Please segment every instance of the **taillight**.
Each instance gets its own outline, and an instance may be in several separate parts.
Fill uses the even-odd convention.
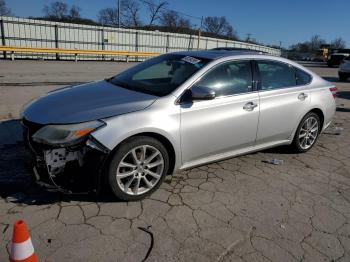
[[[333,87],[329,88],[329,89],[332,94],[334,98],[335,99],[337,95],[337,88],[336,87]]]

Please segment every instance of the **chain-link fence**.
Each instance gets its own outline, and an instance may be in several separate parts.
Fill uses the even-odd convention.
[[[282,52],[278,49],[237,41],[233,41],[221,39],[205,37],[200,37],[198,40],[198,35],[193,35],[152,31],[118,28],[64,23],[52,22],[39,20],[18,18],[14,17],[0,17],[0,29],[1,45],[24,47],[53,48],[85,49],[104,50],[119,50],[142,52],[152,52],[163,53],[184,50],[211,49],[218,47],[225,47],[244,48],[261,51],[273,55],[280,56]],[[52,59],[74,59],[74,55],[36,54],[17,53],[15,58]],[[97,56],[83,55],[80,59],[98,60],[103,59],[107,60],[114,59],[125,59],[125,57]],[[4,52],[0,56],[3,58],[9,55]]]

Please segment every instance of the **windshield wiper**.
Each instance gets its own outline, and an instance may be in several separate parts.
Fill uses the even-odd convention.
[[[108,78],[104,80],[114,85],[127,89],[135,91],[139,91],[138,89],[127,84],[114,79],[113,78],[115,77],[110,77],[112,78]]]
[[[114,77],[111,77],[103,79],[108,82],[112,82],[111,81],[113,78]]]
[[[135,87],[127,84],[123,82],[117,80],[113,77],[109,78],[107,78],[104,80],[116,86],[130,90],[147,94],[155,96],[159,96],[160,95],[153,92],[149,92],[151,91],[141,87]]]

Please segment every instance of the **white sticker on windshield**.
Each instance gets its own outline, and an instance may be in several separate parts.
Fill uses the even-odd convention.
[[[187,56],[181,59],[184,61],[192,64],[196,64],[200,62],[201,60],[195,58],[190,56]]]

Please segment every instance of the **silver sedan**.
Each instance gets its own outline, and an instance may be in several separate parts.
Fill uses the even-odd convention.
[[[150,59],[108,79],[53,91],[26,106],[22,113],[25,132],[29,148],[35,154],[34,172],[39,183],[67,192],[72,192],[84,184],[88,190],[101,191],[106,184],[118,198],[125,200],[139,200],[154,192],[165,178],[178,170],[186,169],[227,158],[281,145],[289,145],[292,151],[301,153],[313,148],[319,135],[331,122],[335,112],[336,87],[300,65],[286,59],[245,51],[212,50],[208,51],[170,53]]]

